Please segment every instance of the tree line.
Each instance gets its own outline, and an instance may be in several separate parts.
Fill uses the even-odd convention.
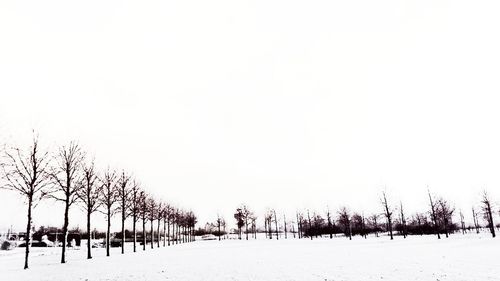
[[[156,242],[156,247],[194,241],[194,231],[197,220],[196,215],[191,211],[181,209],[165,202],[148,193],[132,175],[124,171],[119,172],[110,168],[100,171],[96,168],[94,159],[89,159],[78,143],[72,142],[59,148],[52,153],[39,147],[38,135],[34,134],[30,146],[26,149],[5,146],[2,159],[0,163],[2,180],[0,188],[14,191],[21,195],[27,204],[27,216],[24,269],[29,269],[29,258],[32,229],[32,220],[34,208],[39,204],[41,200],[49,199],[61,202],[64,207],[62,230],[62,242],[61,263],[66,263],[66,253],[68,230],[70,220],[69,211],[75,204],[84,208],[86,215],[87,245],[87,258],[92,259],[91,229],[92,225],[92,213],[99,212],[105,214],[107,223],[105,243],[107,256],[110,256],[111,232],[111,218],[120,214],[121,224],[120,241],[122,255],[125,251],[126,230],[125,225],[127,219],[132,221],[133,252],[137,252],[138,236],[142,239],[142,249],[146,251],[146,245],[149,240],[152,250]],[[138,223],[142,224],[142,229],[138,228]]]
[[[367,215],[359,212],[353,212],[346,206],[342,206],[334,213],[327,208],[323,213],[309,211],[297,211],[294,218],[287,218],[285,214],[278,214],[275,209],[269,209],[262,215],[263,229],[256,226],[257,216],[246,204],[238,206],[234,214],[235,224],[235,232],[238,239],[257,238],[257,233],[262,233],[270,239],[283,237],[287,240],[288,236],[311,239],[326,236],[332,237],[340,235],[351,239],[355,235],[359,235],[365,238],[370,234],[377,237],[384,232],[392,241],[395,235],[399,235],[405,238],[409,235],[435,235],[439,240],[444,235],[447,239],[451,233],[460,232],[464,234],[471,231],[479,233],[481,229],[485,228],[491,233],[492,237],[496,237],[496,230],[500,225],[495,225],[494,218],[495,213],[500,213],[500,210],[495,211],[488,193],[484,190],[480,204],[480,208],[472,207],[470,212],[473,219],[473,225],[465,224],[465,215],[461,210],[457,211],[450,202],[441,197],[433,195],[427,191],[428,205],[426,210],[408,216],[401,201],[396,204],[391,204],[386,193],[382,192],[380,198],[380,212]],[[220,237],[226,232],[220,230],[220,222],[224,220],[218,216],[216,223],[211,225],[219,226],[218,231],[210,232]],[[485,225],[480,224],[481,218],[485,221]]]

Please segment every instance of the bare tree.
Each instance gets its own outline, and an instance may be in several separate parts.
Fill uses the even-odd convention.
[[[252,215],[251,220],[252,227],[252,231],[254,236],[254,239],[257,239],[257,229],[256,222],[257,218],[256,215]]]
[[[110,238],[111,218],[116,212],[115,204],[116,204],[119,198],[118,196],[117,179],[116,171],[108,169],[104,174],[102,180],[102,186],[100,198],[101,204],[105,209],[103,213],[105,213],[107,217],[106,245],[106,255],[110,257]]]
[[[333,237],[333,232],[332,221],[331,214],[329,208],[327,208],[327,213],[325,214],[327,214],[328,230],[330,238],[331,240]]]
[[[240,208],[242,209],[242,213],[245,226],[246,240],[248,240],[248,235],[249,229],[248,231],[248,226],[251,221],[252,215],[253,217],[253,212],[247,207],[249,206],[243,205]]]
[[[407,231],[406,218],[404,212],[403,206],[401,200],[400,203],[400,215],[402,230],[403,236],[406,240],[407,235]]]
[[[172,224],[173,227],[173,223],[175,214],[175,210],[172,206],[168,205],[167,204],[166,210],[167,208],[167,245],[170,246],[171,244],[171,236],[170,230]],[[173,231],[172,232],[173,234]]]
[[[87,217],[87,259],[92,259],[91,250],[92,247],[91,242],[91,215],[99,209],[100,203],[99,198],[101,191],[102,186],[98,182],[98,177],[95,169],[94,160],[88,164],[82,166],[83,174],[83,178],[80,184],[83,185],[82,186],[77,193],[77,195],[83,204]]]
[[[286,218],[285,214],[283,215],[284,229],[285,239],[287,239],[287,225]]]
[[[159,202],[156,207],[155,217],[157,221],[157,248],[160,248],[161,236],[160,229],[162,220],[164,215],[163,213],[164,209],[163,204],[162,202]]]
[[[224,218],[222,218],[221,225],[223,229],[223,233],[227,234],[226,235],[226,238],[225,239],[229,238],[228,237],[226,230],[227,223],[226,222]]]
[[[278,223],[278,219],[276,214],[276,210],[274,208],[273,213],[274,211],[274,217],[276,234],[276,239],[279,240],[279,234]]]
[[[129,207],[133,222],[133,252],[136,252],[137,236],[137,221],[138,221],[140,217],[141,201],[141,190],[137,181],[133,179],[132,184],[130,190],[130,195],[131,203]]]
[[[382,194],[381,202],[384,209],[384,214],[387,220],[387,227],[390,235],[390,239],[393,240],[393,236],[392,219],[393,212],[388,203],[386,194],[384,191]]]
[[[483,192],[482,205],[482,209],[484,213],[484,216],[488,224],[488,228],[489,228],[493,238],[496,236],[495,229],[495,225],[494,225],[492,208],[490,199],[486,191]]]
[[[118,198],[119,206],[121,214],[121,253],[124,254],[125,242],[126,239],[125,234],[125,222],[130,213],[129,211],[131,203],[133,202],[130,197],[131,193],[131,190],[129,186],[130,176],[123,171],[122,172],[117,182],[118,190]]]
[[[311,217],[310,216],[310,212],[311,211],[307,210],[308,222],[308,228],[310,233],[312,229]],[[311,232],[309,235],[311,240],[313,240],[313,236]]]
[[[177,207],[172,209],[172,235],[173,239],[172,244],[179,244],[179,210]]]
[[[269,239],[272,239],[272,219],[273,215],[271,210],[268,210],[266,213],[264,218],[266,223],[266,237],[269,237]]]
[[[154,221],[156,218],[157,205],[155,200],[151,197],[149,197],[147,201],[148,218],[150,222],[151,238],[151,249],[155,248],[154,247]]]
[[[417,222],[418,228],[420,231],[420,233],[421,237],[424,233],[424,231],[422,227],[422,224],[427,222],[427,218],[425,214],[419,213],[418,212],[415,216],[415,221]]]
[[[473,220],[475,229],[476,229],[476,233],[478,234],[480,233],[479,228],[480,228],[479,226],[478,217],[477,219],[478,214],[475,211],[474,206],[472,209]]]
[[[219,215],[218,213],[216,223],[218,231],[218,240],[221,241],[221,233],[222,219]]]
[[[143,251],[147,250],[146,249],[147,240],[146,233],[146,225],[148,213],[148,197],[144,191],[140,191],[139,199],[140,201],[140,214],[142,222],[142,233],[143,247]]]
[[[375,236],[377,237],[379,236],[378,232],[379,228],[378,220],[379,218],[379,214],[373,214],[368,218],[370,222],[374,232],[375,232]]]
[[[344,232],[346,236],[347,238],[348,236],[349,240],[352,240],[351,222],[351,218],[349,210],[345,207],[342,207],[339,211],[338,213],[339,217],[338,216],[338,221],[340,225],[344,226]]]
[[[464,215],[462,211],[460,209],[459,216],[460,214],[461,226],[462,234],[465,234],[466,233],[466,229],[464,219]]]
[[[303,215],[297,211],[296,213],[297,221],[297,228],[298,238],[301,239],[302,237],[302,227]]]
[[[445,200],[441,198],[440,198],[437,203],[438,203],[438,214],[440,219],[443,224],[444,229],[446,238],[450,237],[449,236],[449,227],[451,223],[452,219],[452,216],[454,212],[454,208],[450,206],[450,204]]]
[[[163,227],[163,247],[166,247],[167,241],[167,226],[169,225],[168,220],[169,218],[170,206],[169,204],[165,204],[162,211]]]
[[[440,235],[439,222],[438,218],[436,202],[433,199],[430,193],[430,191],[428,191],[429,200],[430,202],[431,212],[431,216],[432,220],[434,223],[434,231],[436,232],[438,239],[441,239]]]
[[[237,208],[235,213],[234,216],[235,219],[237,224],[238,230],[238,239],[242,240],[241,239],[241,236],[242,228],[245,224],[245,216],[243,207],[238,207],[240,208]]]
[[[187,219],[188,237],[188,241],[191,242],[195,240],[194,233],[195,226],[197,222],[197,218],[193,212],[192,211],[188,211],[190,212],[187,212]]]
[[[24,269],[29,269],[28,262],[30,249],[32,222],[32,209],[37,205],[39,201],[45,193],[46,188],[50,182],[50,177],[48,171],[49,160],[48,153],[40,151],[38,145],[38,138],[35,134],[32,141],[32,145],[28,148],[26,152],[22,152],[20,148],[11,148],[5,150],[5,163],[1,164],[4,179],[6,183],[2,187],[2,188],[14,191],[20,194],[27,201],[28,211],[27,209],[26,245],[25,252]]]
[[[55,156],[54,162],[55,166],[51,168],[50,176],[53,182],[54,189],[47,195],[57,201],[63,202],[65,207],[64,209],[63,238],[61,259],[61,263],[66,263],[66,252],[69,217],[69,209],[78,199],[77,194],[82,187],[79,183],[81,182],[81,176],[80,171],[82,163],[84,159],[84,154],[78,144],[74,142],[70,142],[69,146],[62,146]]]

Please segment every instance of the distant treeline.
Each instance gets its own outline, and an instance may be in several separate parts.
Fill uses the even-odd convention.
[[[308,210],[296,212],[294,218],[287,218],[285,214],[279,215],[275,209],[270,209],[265,213],[260,221],[262,225],[258,226],[258,219],[254,212],[245,204],[240,205],[236,210],[233,216],[235,220],[235,228],[231,230],[240,239],[256,238],[258,233],[265,233],[267,238],[271,239],[280,237],[307,238],[311,239],[326,235],[332,238],[340,235],[351,239],[355,235],[366,237],[370,234],[377,237],[382,233],[387,234],[392,241],[394,235],[400,235],[405,238],[409,235],[435,235],[440,239],[442,235],[446,237],[455,232],[465,233],[473,231],[479,233],[482,228],[488,229],[492,236],[496,236],[495,227],[500,227],[500,223],[495,226],[494,216],[500,212],[494,208],[486,191],[482,193],[482,199],[478,206],[470,208],[473,224],[465,224],[464,214],[461,210],[457,211],[445,198],[433,196],[428,190],[428,205],[427,210],[410,215],[406,215],[402,201],[396,206],[391,205],[385,192],[382,192],[380,199],[381,212],[366,216],[362,213],[352,212],[346,207],[341,207],[333,214],[329,209],[321,213]],[[204,234],[209,233],[221,237],[227,233],[225,219],[219,216],[214,223],[207,223],[203,229],[199,228],[196,233]]]

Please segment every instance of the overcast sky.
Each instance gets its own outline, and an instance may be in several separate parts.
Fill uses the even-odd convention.
[[[103,169],[107,166],[133,172],[147,190],[166,200],[195,211],[202,222],[214,221],[218,212],[232,223],[232,211],[241,203],[246,203],[260,215],[270,206],[291,215],[297,209],[309,208],[320,212],[346,205],[359,212],[382,212],[378,196],[386,189],[393,204],[403,201],[409,213],[427,208],[427,186],[436,194],[447,198],[470,219],[470,207],[478,204],[481,191],[486,188],[496,200],[500,200],[500,68],[499,1],[376,1],[368,0],[352,1],[188,0],[176,1],[7,1],[0,2],[0,142],[26,146],[34,128],[40,135],[41,144],[52,151],[71,140],[77,140]],[[0,190],[0,230],[9,225],[20,228],[25,226],[26,208],[16,193]],[[59,203],[45,201],[35,212],[34,225],[49,224],[62,225],[63,210]],[[70,225],[84,227],[84,215],[76,208],[70,219]]]

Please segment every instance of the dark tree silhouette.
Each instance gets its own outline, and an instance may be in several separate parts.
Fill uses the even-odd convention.
[[[339,210],[338,215],[338,220],[339,224],[343,226],[345,235],[350,240],[352,240],[352,233],[351,229],[352,229],[350,212],[349,211],[347,208],[348,207],[343,207]]]
[[[249,233],[248,227],[249,223],[250,223],[253,216],[253,212],[247,207],[249,206],[243,205],[241,206],[243,218],[245,226],[246,240],[248,240],[248,231]]]
[[[139,199],[140,201],[140,214],[142,222],[142,229],[143,251],[147,250],[146,249],[147,240],[146,231],[146,224],[148,216],[148,197],[145,192],[146,191],[140,191]]]
[[[138,221],[140,217],[141,203],[141,190],[137,181],[133,179],[132,184],[130,190],[130,196],[131,202],[129,207],[133,222],[133,252],[136,252],[137,236],[137,221]]]
[[[464,219],[464,215],[462,211],[460,210],[459,214],[460,216],[461,226],[462,234],[466,235],[465,234],[466,232],[466,228]]]
[[[446,238],[450,237],[449,236],[450,229],[450,225],[452,221],[452,216],[454,212],[454,208],[450,206],[450,204],[445,200],[441,198],[440,198],[437,203],[438,203],[438,215],[443,225]]]
[[[27,213],[26,242],[25,252],[24,269],[29,269],[29,263],[30,241],[32,225],[32,210],[38,203],[45,193],[45,190],[50,182],[49,170],[49,158],[47,152],[40,151],[38,144],[38,137],[34,135],[31,146],[24,152],[18,148],[13,148],[5,149],[5,163],[1,164],[4,179],[6,183],[1,188],[15,191],[26,199],[28,208]]]
[[[476,230],[477,235],[478,234],[480,233],[479,228],[480,228],[478,220],[478,215],[475,211],[474,206],[472,209],[473,220],[474,226]]]
[[[286,218],[285,214],[283,215],[284,229],[285,239],[287,239],[287,225]]]
[[[431,211],[431,217],[434,224],[434,230],[437,235],[438,239],[441,239],[439,227],[439,223],[438,216],[437,212],[438,208],[435,201],[432,197],[430,193],[430,191],[428,191],[428,195],[430,203]]]
[[[302,234],[303,230],[302,227],[303,215],[297,211],[296,213],[297,221],[297,230],[298,238],[300,239],[302,238]]]
[[[54,165],[51,170],[50,175],[54,187],[48,196],[58,201],[63,202],[65,207],[64,209],[63,238],[61,259],[61,263],[66,263],[66,253],[69,218],[69,209],[78,199],[77,194],[82,187],[79,183],[81,182],[81,175],[80,171],[84,158],[84,154],[76,142],[72,142],[67,146],[62,146],[54,158]]]
[[[216,223],[218,231],[218,240],[221,241],[221,229],[223,218],[218,215],[217,218]]]
[[[327,208],[327,216],[328,228],[328,232],[331,240],[333,237],[333,230],[331,214],[329,208]]]
[[[102,186],[98,183],[98,177],[97,173],[95,169],[94,161],[93,161],[86,165],[82,165],[83,177],[81,183],[82,186],[77,193],[77,195],[81,201],[83,205],[86,212],[87,218],[87,259],[92,259],[91,250],[92,247],[91,242],[91,217],[92,213],[96,212],[100,206],[99,196],[100,196]]]
[[[369,221],[374,232],[376,237],[378,237],[379,226],[378,222],[379,216],[379,214],[374,214],[369,217]]]
[[[422,236],[424,234],[423,225],[425,223],[427,223],[427,219],[426,215],[421,213],[417,213],[415,216],[414,220],[416,221],[419,231],[419,234]]]
[[[238,239],[240,239],[241,241],[242,228],[245,224],[245,217],[244,210],[242,207],[238,207],[240,208],[237,208],[235,213],[234,216],[238,229]]]
[[[163,247],[166,247],[167,243],[168,236],[167,233],[167,227],[169,227],[169,218],[170,206],[169,204],[165,204],[162,211],[163,227]]]
[[[276,210],[273,210],[274,214],[275,229],[276,231],[276,239],[279,240],[279,234],[278,223],[278,219],[276,214]]]
[[[163,210],[164,212],[164,207],[162,202],[159,202],[156,207],[155,217],[157,221],[157,248],[160,248],[161,238],[160,228],[161,226],[161,222],[164,216]]]
[[[118,179],[117,188],[118,186],[118,198],[119,206],[121,214],[121,253],[124,254],[126,236],[125,238],[125,222],[130,213],[130,207],[133,202],[130,197],[132,191],[129,184],[131,177],[123,171]]]
[[[269,238],[270,239],[272,239],[272,219],[273,215],[271,210],[268,210],[265,216],[266,226],[267,224],[267,229],[266,231]]]
[[[307,210],[308,222],[309,231],[310,233],[312,229],[312,225],[311,221],[310,212],[311,211]],[[313,240],[313,236],[311,232],[309,235],[311,240]]]
[[[106,255],[110,256],[110,240],[111,217],[117,212],[115,205],[119,199],[118,195],[117,178],[116,171],[112,170],[108,168],[101,179],[102,185],[101,193],[100,197],[101,205],[106,209],[102,212],[106,215],[107,219],[106,242]]]
[[[384,191],[382,194],[381,202],[384,210],[384,214],[386,218],[387,222],[387,227],[390,235],[390,239],[393,240],[393,233],[392,218],[393,212],[388,203],[386,194]]]
[[[257,239],[257,228],[256,223],[257,217],[254,215],[253,214],[251,218],[252,232],[254,236],[254,239]]]
[[[171,244],[171,233],[170,231],[171,225],[173,229],[173,222],[175,218],[175,210],[172,206],[168,205],[167,208],[167,245],[170,246]],[[172,232],[173,234],[173,231]]]
[[[407,225],[406,218],[405,216],[402,202],[400,200],[400,216],[402,231],[404,239],[405,238],[407,237]]]
[[[484,213],[484,216],[488,224],[488,227],[493,238],[496,237],[494,220],[493,219],[493,214],[492,209],[491,202],[488,195],[486,191],[483,192],[482,205],[482,209]]]
[[[147,201],[147,204],[148,218],[150,222],[151,240],[151,249],[155,248],[154,247],[154,221],[156,218],[157,205],[155,200],[151,197],[149,197]]]

